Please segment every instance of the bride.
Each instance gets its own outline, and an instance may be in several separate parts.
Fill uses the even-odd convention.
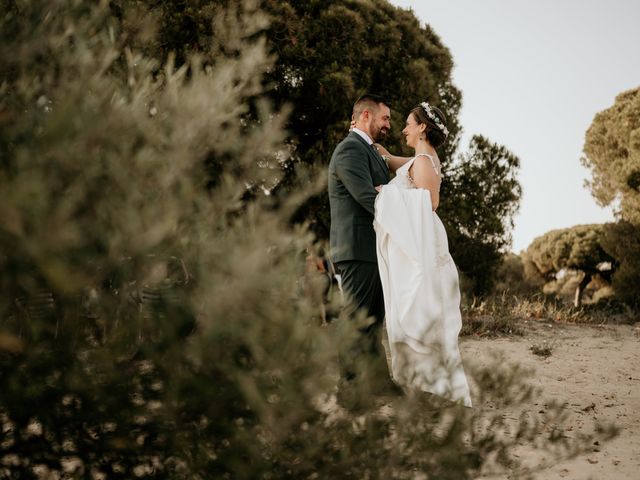
[[[462,365],[458,345],[458,335],[461,329],[460,296],[457,269],[449,253],[446,232],[435,211],[438,207],[441,178],[440,162],[435,149],[443,143],[448,133],[445,116],[439,109],[424,102],[409,112],[403,132],[407,144],[415,150],[415,155],[409,159],[392,155],[382,145],[375,145],[396,175],[390,183],[375,188],[380,192],[376,200],[374,226],[377,238],[377,254],[384,295],[386,323],[391,355],[392,374],[396,382],[404,386],[432,393],[470,407],[471,403],[468,384]]]

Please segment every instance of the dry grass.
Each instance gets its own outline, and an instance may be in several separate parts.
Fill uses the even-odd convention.
[[[610,324],[632,324],[640,321],[640,312],[633,310],[621,303],[611,299],[592,304],[588,304],[577,308],[562,301],[540,295],[526,297],[505,293],[480,299],[474,298],[470,304],[462,306],[463,322],[462,335],[473,335],[485,337],[508,335],[520,335],[524,333],[523,322],[527,320],[597,325]]]

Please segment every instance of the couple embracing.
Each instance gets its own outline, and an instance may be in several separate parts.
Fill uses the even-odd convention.
[[[341,356],[342,387],[355,384],[366,375],[373,375],[374,384],[385,384],[391,391],[414,390],[427,392],[471,407],[469,390],[458,347],[458,335],[461,328],[460,295],[457,270],[449,253],[446,233],[437,213],[441,175],[440,162],[435,149],[443,143],[448,133],[445,116],[439,109],[424,102],[409,111],[403,131],[407,144],[416,152],[411,158],[392,155],[380,144],[390,128],[390,106],[381,96],[367,94],[359,98],[353,106],[352,130],[336,148],[330,161],[328,186],[331,211],[331,257],[341,276],[344,291],[350,301],[351,317],[357,310],[364,310],[373,322],[360,328],[360,336],[353,350]],[[386,325],[391,357],[391,382],[380,338],[383,321]],[[392,171],[396,177],[389,181]]]

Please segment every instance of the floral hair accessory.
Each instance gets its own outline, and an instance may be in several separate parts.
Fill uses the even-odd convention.
[[[427,115],[444,134],[446,136],[448,136],[449,132],[447,128],[440,120],[434,112],[433,112],[431,107],[428,102],[422,102],[420,105],[424,110]]]

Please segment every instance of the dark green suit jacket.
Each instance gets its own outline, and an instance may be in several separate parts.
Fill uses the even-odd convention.
[[[389,169],[379,153],[355,132],[351,132],[335,149],[329,165],[328,176],[328,186],[331,214],[330,245],[332,262],[352,260],[368,262],[377,262],[375,232],[373,227],[375,199],[377,195],[375,186],[389,182]]]

